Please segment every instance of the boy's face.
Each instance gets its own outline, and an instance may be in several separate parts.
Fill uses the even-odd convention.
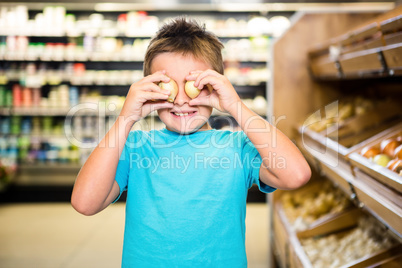
[[[195,59],[192,55],[187,55],[185,56],[179,53],[163,53],[158,55],[152,60],[151,71],[153,73],[157,71],[166,70],[166,74],[177,83],[179,90],[175,100],[173,108],[162,109],[158,110],[158,114],[161,120],[166,126],[167,129],[173,131],[184,134],[202,130],[212,129],[207,122],[212,112],[212,107],[202,106],[190,106],[188,102],[192,99],[186,95],[184,88],[187,81],[185,78],[189,75],[191,71],[212,69],[212,67],[204,61]],[[203,96],[209,94],[209,90],[202,90],[199,96]]]

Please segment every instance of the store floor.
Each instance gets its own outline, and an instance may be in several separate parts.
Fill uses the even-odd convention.
[[[89,217],[83,216],[74,211],[69,203],[45,203],[41,204],[0,204],[0,267],[5,268],[49,267],[54,268],[73,268],[89,267],[104,268],[120,267],[124,224],[124,203],[116,203],[97,215]],[[247,205],[246,232],[246,242],[248,259],[250,268],[268,267],[267,263],[268,231],[268,209],[265,203],[252,203]]]

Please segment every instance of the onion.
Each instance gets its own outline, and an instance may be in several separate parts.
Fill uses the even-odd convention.
[[[160,82],[158,85],[161,89],[168,90],[171,92],[167,100],[169,102],[174,102],[175,99],[178,93],[178,87],[176,82],[172,79],[170,79],[170,80],[168,83]]]
[[[194,86],[194,82],[196,81],[187,81],[185,85],[185,91],[188,96],[192,99],[196,98],[199,94],[200,94],[201,90]],[[213,87],[209,84],[206,85],[210,93],[212,93]]]

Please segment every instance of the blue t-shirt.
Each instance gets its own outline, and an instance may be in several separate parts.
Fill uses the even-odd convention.
[[[181,135],[166,129],[161,130],[130,132],[118,165],[115,178],[120,188],[120,194],[127,189],[125,230],[123,248],[122,267],[165,267],[203,267],[247,267],[245,244],[245,224],[247,191],[255,182],[262,192],[269,193],[276,189],[262,183],[259,179],[259,171],[262,160],[258,152],[243,132],[211,130],[197,132],[189,135]]]

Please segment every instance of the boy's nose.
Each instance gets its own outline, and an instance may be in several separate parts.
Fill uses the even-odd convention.
[[[179,106],[183,106],[184,104],[189,102],[192,99],[185,93],[184,86],[184,85],[180,86],[179,85],[179,90],[177,95],[174,101],[174,104]]]

